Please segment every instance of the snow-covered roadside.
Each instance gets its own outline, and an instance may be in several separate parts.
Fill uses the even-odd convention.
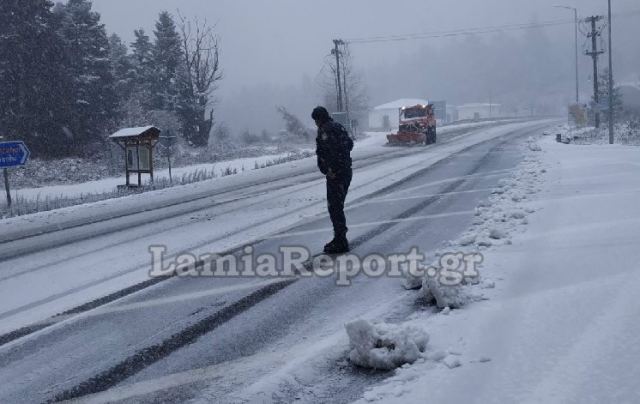
[[[637,336],[640,332],[637,292],[640,288],[640,251],[637,247],[640,237],[638,194],[640,190],[640,149],[622,146],[569,146],[555,142],[555,137],[547,136],[539,143],[543,151],[537,151],[536,143],[529,143],[531,152],[512,180],[503,182],[486,206],[480,206],[473,229],[459,240],[452,242],[447,251],[458,252],[471,247],[480,250],[484,257],[480,285],[460,287],[453,295],[479,301],[457,310],[446,308],[435,315],[429,310],[417,313],[404,325],[425,330],[429,335],[429,347],[413,365],[405,365],[384,383],[366,392],[361,402],[409,403],[420,402],[446,403],[529,402],[640,402]]]
[[[246,186],[265,182],[282,175],[294,176],[309,171],[315,171],[315,159],[309,158],[268,167],[264,169],[247,171],[236,175],[216,178],[194,183],[111,199],[71,206],[63,208],[4,219],[0,220],[10,237],[4,237],[5,241],[19,236],[10,232],[16,229],[25,234],[42,231],[41,227],[63,228],[64,224],[71,221],[75,223],[92,222],[100,218],[117,216],[123,212],[130,213],[153,209],[156,207],[180,203],[188,200],[232,187]],[[390,152],[386,144],[386,133],[371,133],[367,139],[356,143],[352,155],[355,160]],[[526,122],[511,123],[490,128],[491,121],[475,124],[464,124],[463,128],[487,128],[470,139],[460,140],[466,146],[530,125]],[[435,149],[440,156],[444,145],[440,144]],[[456,126],[449,126],[443,133],[454,130]]]
[[[563,142],[567,143],[583,145],[600,144],[598,145],[609,144],[609,134],[607,125],[603,125],[599,128],[589,127],[576,128],[567,124],[565,124],[558,127],[554,134],[559,134]],[[640,146],[640,118],[631,119],[615,124],[614,129],[614,143],[635,146]]]
[[[78,198],[84,195],[111,192],[124,183],[124,175],[76,184],[47,186],[43,187],[18,189],[12,191],[14,199],[35,200],[42,200],[59,197],[72,198]],[[172,169],[172,176],[174,180],[204,172],[210,177],[222,177],[228,172],[235,172],[239,173],[270,165],[272,162],[289,157],[290,153],[279,154],[248,158],[240,158],[216,163],[191,165]],[[155,176],[156,181],[169,180],[169,169],[157,170]],[[148,181],[148,176],[144,175],[144,182]]]
[[[94,181],[72,184],[16,189],[12,190],[14,200],[20,200],[31,201],[62,197],[67,198],[79,198],[84,195],[114,192],[118,185],[124,184],[124,175]],[[207,164],[198,164],[173,168],[172,173],[173,180],[203,172],[207,174],[207,178],[222,177],[229,172],[241,173],[270,165],[274,162],[290,157],[292,153],[282,153],[280,154],[268,154],[260,157],[240,158]],[[387,132],[367,132],[366,138],[357,143],[359,149],[385,146]],[[479,128],[496,124],[495,120],[486,122],[470,123],[446,126],[440,129],[441,134],[445,134],[455,130]],[[155,172],[156,181],[169,180],[169,169],[162,169]],[[314,152],[314,150],[300,150],[301,155]],[[144,180],[148,182],[148,177],[144,175]]]

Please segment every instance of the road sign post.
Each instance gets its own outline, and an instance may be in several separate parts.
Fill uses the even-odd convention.
[[[10,191],[9,178],[8,169],[25,165],[30,155],[30,152],[26,145],[21,141],[9,141],[5,142],[0,142],[0,166],[3,170],[4,183],[6,192],[7,204],[11,208],[12,201]]]
[[[4,167],[3,171],[4,181],[6,193],[7,203],[8,207],[11,207],[12,203],[12,199],[11,198],[9,182],[8,169]]]

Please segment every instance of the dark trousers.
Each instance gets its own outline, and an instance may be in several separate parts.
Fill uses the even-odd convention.
[[[327,193],[328,209],[334,230],[334,235],[338,238],[345,237],[348,230],[346,223],[346,218],[344,212],[344,204],[351,181],[352,177],[352,172],[350,171],[346,173],[341,173],[333,179],[327,177]]]

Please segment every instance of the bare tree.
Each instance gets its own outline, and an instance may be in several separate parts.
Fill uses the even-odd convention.
[[[214,123],[214,103],[213,94],[217,87],[217,82],[224,78],[220,67],[219,50],[219,41],[214,32],[214,26],[210,26],[206,20],[202,21],[196,18],[192,21],[187,19],[179,13],[184,62],[182,82],[181,101],[178,107],[178,111],[182,119],[185,138],[196,146],[206,146],[209,140],[209,136]]]
[[[332,111],[337,111],[337,98],[338,88],[342,87],[344,98],[344,105],[346,112],[366,111],[368,107],[368,98],[365,84],[361,74],[353,66],[351,53],[347,43],[340,48],[341,55],[340,60],[341,78],[340,87],[338,82],[337,67],[335,59],[332,55],[327,57],[323,71],[323,79],[321,85],[324,89],[324,102],[328,109]]]

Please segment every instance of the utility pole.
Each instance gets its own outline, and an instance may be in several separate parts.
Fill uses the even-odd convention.
[[[344,100],[343,98],[344,109],[348,117],[350,112],[349,97],[347,83],[347,70],[345,64],[345,57],[342,58],[343,67],[342,72],[343,82],[343,86]]]
[[[337,89],[337,112],[342,112],[343,110],[342,83],[341,76],[341,67],[340,60],[341,52],[339,46],[344,44],[344,41],[337,39],[333,40],[334,45],[334,49],[330,52],[335,56],[336,60]]]
[[[579,65],[578,34],[578,27],[579,23],[578,18],[578,12],[577,8],[568,6],[556,5],[555,8],[561,8],[571,10],[574,12],[574,20],[575,24],[574,28],[575,62],[575,90],[576,104],[580,104],[579,95]]]
[[[575,48],[575,68],[576,90],[576,104],[580,104],[579,91],[579,70],[578,53],[579,55],[578,46],[578,13],[577,8],[574,8],[574,19],[575,23],[574,26]]]
[[[614,125],[613,118],[614,120],[613,101],[613,77],[612,54],[612,21],[611,0],[608,0],[608,35],[609,69],[609,89],[608,87],[609,95],[609,143],[612,144],[614,143]]]
[[[597,22],[603,19],[603,16],[594,16],[584,19],[591,24],[591,32],[587,34],[587,37],[592,39],[592,50],[585,53],[593,58],[593,78],[594,92],[595,114],[595,127],[600,128],[600,108],[599,99],[598,66],[598,58],[600,54],[604,53],[604,51],[597,48],[597,38],[602,34],[596,27]]]

